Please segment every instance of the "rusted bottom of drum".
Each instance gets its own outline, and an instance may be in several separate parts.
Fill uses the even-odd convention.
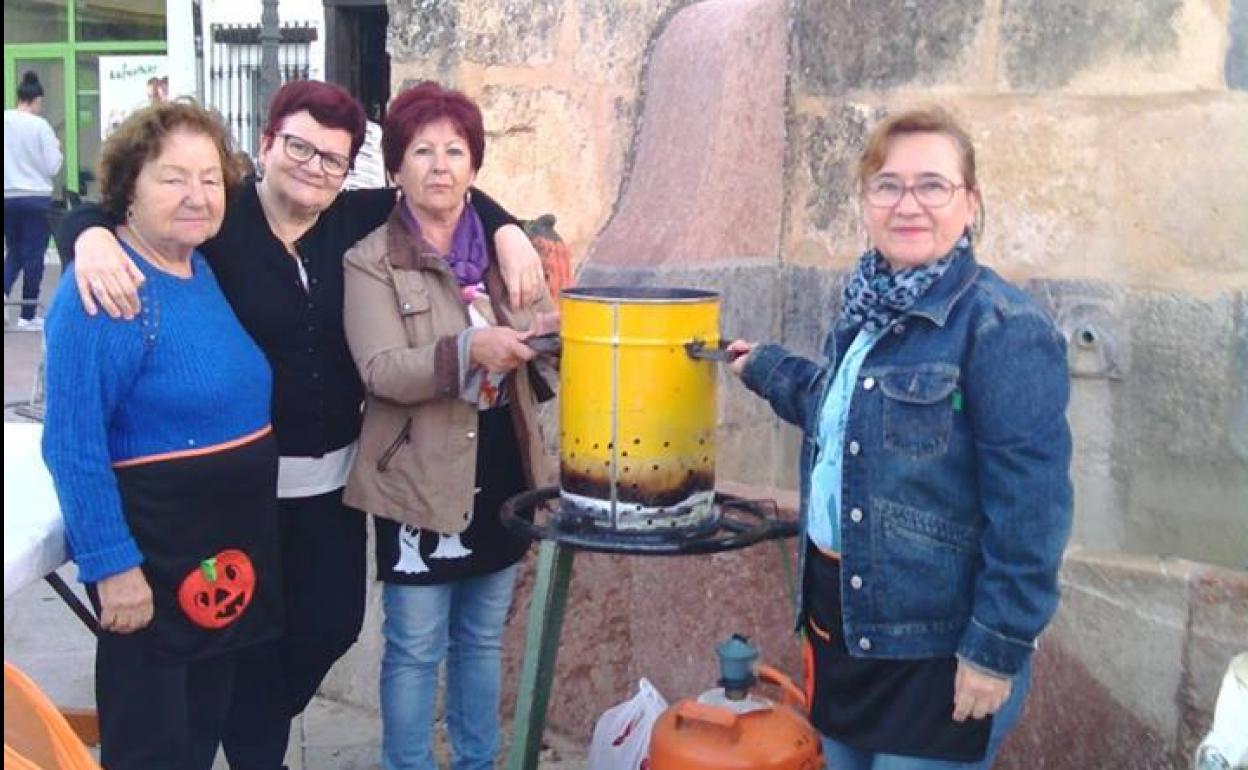
[[[617,481],[615,493],[621,503],[649,508],[669,508],[679,505],[698,492],[712,492],[715,484],[713,465],[711,469],[688,469],[674,482],[660,483],[647,479],[631,480],[627,477]],[[562,462],[560,475],[561,489],[564,493],[606,501],[610,500],[612,492],[610,478],[605,474],[590,474],[576,469],[566,462]]]

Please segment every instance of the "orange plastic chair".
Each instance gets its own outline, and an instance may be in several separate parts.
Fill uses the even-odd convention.
[[[53,703],[29,677],[7,661],[4,665],[4,770],[101,770],[100,766],[91,755],[79,735]]]

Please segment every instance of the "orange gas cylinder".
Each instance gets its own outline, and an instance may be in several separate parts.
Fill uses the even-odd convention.
[[[805,718],[806,702],[802,692],[789,678],[770,666],[758,666],[757,679],[778,686],[783,696],[780,703],[749,693],[754,676],[734,680],[725,675],[723,687],[708,691],[695,700],[685,699],[666,710],[657,721],[652,732],[648,770],[821,770],[823,765],[818,734]],[[720,648],[722,666],[724,646],[744,639],[735,637]]]

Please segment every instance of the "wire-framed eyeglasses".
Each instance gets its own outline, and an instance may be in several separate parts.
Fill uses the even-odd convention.
[[[345,176],[350,169],[350,159],[340,154],[324,151],[317,148],[309,142],[293,134],[283,133],[277,135],[283,140],[283,149],[288,158],[300,164],[308,162],[315,156],[320,156],[320,164],[323,171],[330,176],[339,177]]]
[[[938,208],[949,204],[956,190],[967,188],[965,184],[956,184],[938,174],[924,174],[915,183],[908,185],[897,175],[889,174],[880,174],[869,179],[865,186],[865,198],[870,205],[881,208],[890,208],[899,204],[908,192],[912,192],[918,204],[926,208]]]

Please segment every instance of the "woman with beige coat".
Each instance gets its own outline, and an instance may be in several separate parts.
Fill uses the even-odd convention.
[[[501,637],[519,561],[528,544],[502,527],[498,515],[502,502],[547,477],[535,415],[537,397],[552,393],[529,364],[534,354],[525,342],[533,311],[511,311],[493,251],[467,193],[483,160],[484,134],[480,110],[462,94],[427,81],[399,95],[390,106],[383,133],[384,159],[404,195],[389,220],[347,253],[345,288],[346,336],[367,391],[359,452],[348,481],[345,501],[375,516],[378,575],[383,584],[385,646],[381,674],[384,768],[435,770],[431,740],[438,667],[447,660],[446,717],[456,770],[491,769],[499,747],[498,715]],[[544,296],[534,310],[552,310],[549,298]]]

